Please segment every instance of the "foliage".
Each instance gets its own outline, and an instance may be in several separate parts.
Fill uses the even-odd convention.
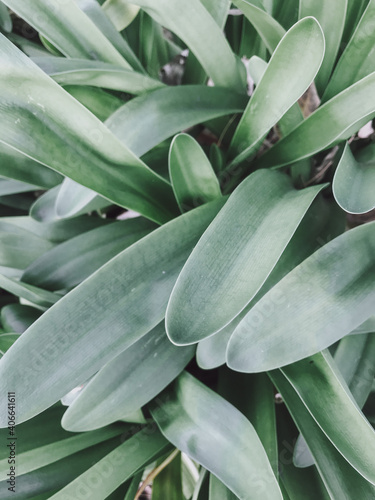
[[[375,135],[370,122],[375,117],[374,0],[188,0],[32,0],[0,1],[0,308],[0,497],[23,499],[107,499],[136,500],[152,485],[152,500],[298,500],[375,498],[375,284],[375,169]],[[9,440],[16,440],[15,494],[10,478]]]

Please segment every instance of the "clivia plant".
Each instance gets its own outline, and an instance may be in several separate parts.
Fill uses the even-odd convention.
[[[0,3],[0,277],[1,296],[0,371],[0,497],[36,500],[136,500],[148,496],[154,500],[334,500],[375,498],[375,221],[375,136],[371,121],[375,116],[375,0],[131,0],[5,0]]]

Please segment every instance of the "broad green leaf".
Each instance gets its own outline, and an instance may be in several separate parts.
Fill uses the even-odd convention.
[[[375,61],[375,51],[374,44],[371,42],[375,19],[375,0],[370,0],[366,9],[356,28],[337,65],[323,96],[324,102],[329,100],[350,86],[373,72]],[[355,1],[358,7],[360,0]]]
[[[22,0],[4,0],[4,3],[22,18],[28,22],[63,54],[68,57],[90,59],[97,59],[127,68],[131,67],[128,63],[94,24],[81,10],[75,0],[65,0],[62,2],[52,3],[47,0],[34,0],[32,4],[23,2]]]
[[[236,318],[224,328],[214,335],[199,342],[197,349],[197,364],[204,369],[212,369],[224,364],[226,360],[226,351],[229,340],[238,324],[261,298],[289,272],[320,247],[322,242],[327,242],[342,233],[345,228],[345,219],[342,213],[337,210],[335,204],[325,202],[322,197],[318,197],[313,203],[295,232],[279,260],[262,287],[254,298]],[[375,322],[363,327],[370,331],[375,331]]]
[[[3,2],[0,2],[0,25],[1,29],[7,32],[11,32],[12,30],[12,20],[8,9],[4,4]]]
[[[164,86],[161,82],[139,73],[103,62],[79,59],[70,59],[51,57],[40,57],[32,59],[39,67],[61,85],[87,85],[135,94],[141,94]]]
[[[2,126],[0,132],[1,141],[28,156],[96,191],[117,204],[125,205],[160,223],[169,219],[175,214],[173,195],[171,188],[165,181],[155,174],[129,150],[95,117],[72,98],[3,36],[0,36],[0,62],[3,68],[0,79],[6,80],[6,93],[4,89],[0,103],[2,111]],[[43,142],[33,140],[34,137],[43,137]],[[84,163],[88,168],[76,168]],[[29,136],[32,129],[34,136]],[[45,148],[40,144],[46,144]]]
[[[169,157],[169,171],[173,189],[178,203],[182,212],[221,197],[221,192],[218,180],[206,155],[196,140],[187,134],[179,134],[172,140]]]
[[[320,24],[323,30],[326,44],[325,53],[322,65],[316,77],[315,81],[319,95],[322,95],[325,90],[334,66],[339,49],[345,23],[346,13],[348,0],[332,0],[328,2],[321,0],[300,0],[299,17],[302,18],[309,16],[314,17]]]
[[[246,372],[259,372],[280,367],[314,354],[324,349],[351,332],[373,314],[373,310],[375,298],[373,284],[375,268],[371,250],[375,245],[375,223],[370,223],[347,232],[326,244],[289,273],[264,296],[249,312],[235,330],[228,346],[227,357],[228,365],[233,369]]]
[[[83,450],[56,462],[26,474],[17,477],[17,481],[16,494],[8,490],[9,485],[6,481],[0,482],[0,493],[2,500],[15,499],[20,500],[32,498],[36,495],[40,495],[42,499],[50,499],[53,493],[75,479],[79,475],[89,469],[93,464],[101,459],[119,445],[122,441],[117,437],[91,447],[89,450]],[[84,491],[87,495],[87,491],[82,488],[80,492]],[[42,496],[43,492],[46,496]]]
[[[19,338],[19,334],[15,333],[4,333],[0,334],[0,356],[3,356],[8,349],[13,345],[15,341]]]
[[[90,496],[90,500],[103,500],[127,479],[131,477],[137,472],[139,468],[145,465],[168,449],[168,443],[162,435],[154,428],[146,428],[133,436],[103,458],[81,475],[75,479],[64,488],[50,498],[56,500],[64,500],[68,498],[77,498],[83,488],[87,488],[90,483],[90,477],[94,477],[99,476],[102,480],[97,482],[94,487],[89,487]]]
[[[191,0],[187,3],[183,0],[160,0],[156,3],[152,0],[131,0],[143,9],[161,25],[171,30],[183,40],[196,57],[217,86],[228,87],[238,92],[245,92],[245,72],[241,62],[235,56],[231,50],[229,45],[220,28],[212,17],[199,0]]]
[[[166,318],[167,333],[172,341],[179,345],[195,343],[219,331],[237,316],[253,298],[262,286],[284,251],[312,202],[324,186],[318,186],[300,191],[294,190],[288,178],[275,172],[260,170],[244,180],[231,196],[228,202],[202,237],[186,263],[177,281],[170,298]]]
[[[107,0],[103,3],[102,8],[104,12],[109,18],[115,26],[118,31],[121,31],[127,27],[134,19],[137,15],[139,11],[140,7],[131,4],[126,0]]]
[[[228,488],[240,498],[253,499],[282,499],[281,493],[262,445],[252,425],[236,408],[185,371],[174,383],[171,388],[158,397],[151,405],[150,410],[154,419],[167,439],[182,451],[218,477]]]
[[[166,224],[119,254],[64,297],[29,328],[0,362],[0,379],[5,388],[13,387],[18,396],[17,416],[19,422],[29,419],[62,397],[75,387],[85,381],[109,361],[144,335],[163,319],[171,290],[186,259],[201,235],[223,204],[222,199],[198,208]],[[1,425],[7,425],[6,408],[4,404]],[[102,334],[108,330],[110,324],[110,337]],[[38,391],[38,399],[34,395],[34,391]],[[6,367],[10,363],[12,370]]]
[[[231,492],[221,481],[212,474],[210,474],[209,485],[209,500],[218,500],[216,499],[225,500],[238,500],[238,497]]]
[[[271,55],[285,34],[285,29],[271,16],[261,8],[254,4],[257,2],[252,2],[245,0],[234,0],[233,3],[239,8],[240,8],[246,17],[255,28],[265,44]]]
[[[96,429],[123,418],[139,409],[151,400],[179,375],[194,355],[195,349],[191,347],[186,348],[176,347],[170,342],[165,333],[164,323],[162,322],[147,334],[104,366],[84,388],[77,398],[69,407],[63,418],[62,424],[64,428],[71,431]]]
[[[157,475],[153,481],[152,488],[152,496],[153,500],[185,500],[182,490],[182,483],[181,470],[182,466],[181,457],[181,453],[178,453],[176,457]]]
[[[339,370],[359,407],[363,407],[371,391],[372,386],[375,374],[375,333],[368,335],[353,335],[345,337],[340,342],[334,356],[334,360]],[[314,460],[303,437],[300,435],[295,447],[293,460],[297,467],[307,467],[313,464]]]
[[[307,18],[300,21],[290,29],[281,41],[274,53],[244,113],[231,142],[229,154],[234,158],[231,167],[241,162],[252,155],[270,129],[275,125],[311,84],[321,64],[324,54],[324,37],[321,27],[314,18]]]
[[[283,0],[272,0],[272,15],[285,29],[289,29],[298,19],[299,4],[299,0],[289,0],[287,3]]]
[[[91,86],[75,85],[66,85],[62,88],[83,105],[101,121],[105,121],[112,114],[123,105],[123,100],[99,88]]]
[[[48,223],[41,223],[28,216],[22,216],[20,217],[3,217],[2,222],[9,223],[26,230],[33,234],[55,243],[59,243],[81,234],[87,231],[110,224],[114,221],[93,216],[83,216],[67,220],[59,220]]]
[[[269,374],[272,380],[282,395],[285,402],[299,429],[308,439],[310,448],[314,456],[317,467],[331,498],[336,499],[367,498],[372,498],[375,493],[375,489],[373,485],[367,481],[354,469],[349,464],[337,450],[322,431],[301,400],[297,392],[282,372],[277,369]],[[316,404],[320,407],[321,403],[320,401]],[[312,387],[314,381],[310,381]],[[336,431],[341,431],[338,427]]]
[[[136,70],[144,73],[145,71],[140,62],[137,58],[124,37],[119,34],[114,25],[101,8],[96,0],[75,0],[75,1],[83,12],[88,16],[97,28],[102,32],[105,37],[112,45],[123,57],[127,62],[126,66],[130,66]]]
[[[59,300],[60,296],[52,292],[44,290],[40,288],[24,283],[22,283],[15,279],[0,275],[0,288],[1,288],[13,294],[18,297],[25,299],[30,302],[43,308],[48,308]]]
[[[24,269],[36,259],[46,252],[54,247],[52,243],[23,229],[0,220],[0,265],[20,269]]]
[[[375,432],[357,406],[346,384],[334,362],[328,352],[324,352],[285,367],[281,370],[291,384],[314,419],[327,437],[348,462],[356,471],[373,484],[375,483]],[[304,435],[309,445],[308,436]]]
[[[347,139],[359,129],[364,120],[369,121],[375,114],[375,103],[370,97],[375,91],[375,71],[345,90],[320,107],[313,113],[308,118],[274,146],[257,161],[256,165],[263,168],[288,165],[301,159],[309,157],[341,141]]]
[[[63,440],[62,438],[44,445],[35,444],[35,448],[23,451],[21,442],[22,434],[18,435],[19,431],[17,427],[17,475],[25,474],[36,470],[58,461],[73,454],[107,440],[124,432],[124,427],[121,426],[117,427],[114,426],[87,433],[73,434],[67,433]],[[0,460],[0,480],[5,481],[9,472],[8,456]]]
[[[4,329],[9,332],[23,333],[26,329],[40,317],[41,311],[29,306],[24,305],[20,304],[11,304],[4,306],[1,310],[1,323]]]
[[[370,1],[371,0],[348,0],[347,12],[346,19],[345,28],[343,36],[343,43],[347,44],[350,39],[360,20]]]
[[[365,213],[375,208],[375,144],[372,144],[361,150],[354,156],[348,143],[346,146],[342,155],[335,174],[332,187],[335,198],[338,204],[347,212],[356,214]]]
[[[27,192],[39,190],[38,186],[27,183],[20,181],[9,179],[4,178],[0,178],[0,196],[4,196],[11,194]]]
[[[119,221],[84,233],[61,244],[34,261],[24,272],[22,280],[33,285],[52,290],[68,289],[74,287],[88,277],[113,257],[155,229],[156,225],[142,218],[136,218],[123,221]]]
[[[151,93],[140,96],[131,100],[122,107],[107,120],[106,125],[129,149],[139,156],[143,155],[155,146],[173,135],[193,126],[218,117],[242,112],[247,102],[247,97],[227,89],[216,87],[209,87],[201,85],[186,85],[159,89]]]
[[[185,68],[183,76],[183,83],[187,84],[198,83],[205,83],[207,80],[207,75],[198,60],[192,52],[189,53],[185,63]],[[201,2],[206,9],[214,19],[219,27],[224,30],[231,2],[228,0],[201,0]]]
[[[0,142],[0,176],[12,179],[37,186],[40,188],[51,188],[62,182],[62,176],[56,172],[50,169],[15,150],[5,144]]]
[[[225,89],[200,85],[187,86],[185,85],[160,89],[133,99],[116,111],[106,122],[106,126],[137,156],[142,156],[157,145],[175,134],[207,120],[243,111],[247,101],[246,97]],[[86,206],[97,197],[94,193],[88,191],[84,186],[78,187],[74,185],[70,179],[66,179],[63,184],[65,193],[74,191],[76,200],[70,203],[66,195],[61,199],[67,207],[59,213],[73,215]],[[154,113],[149,113],[152,108]]]

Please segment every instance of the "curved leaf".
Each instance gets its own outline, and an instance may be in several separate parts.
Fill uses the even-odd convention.
[[[322,64],[315,81],[319,95],[322,95],[326,87],[333,69],[340,46],[341,39],[343,34],[346,16],[347,4],[348,0],[332,0],[328,2],[324,0],[300,0],[299,11],[299,18],[310,16],[314,17],[320,24],[324,32],[326,47],[324,58]]]
[[[356,27],[355,31],[344,51],[336,67],[329,83],[324,93],[322,100],[327,101],[345,89],[373,72],[375,61],[375,48],[372,39],[371,33],[373,32],[375,19],[375,0],[370,0],[362,17]],[[360,1],[356,0],[351,3],[359,5]]]
[[[154,429],[146,428],[133,436],[96,463],[86,471],[50,498],[56,500],[64,500],[68,498],[76,498],[81,496],[82,490],[88,491],[91,500],[103,500],[126,480],[131,477],[142,467],[151,462],[165,451],[168,451],[168,443],[162,435]],[[95,482],[93,487],[90,481],[91,477],[98,477],[102,480]]]
[[[375,223],[370,223],[347,232],[325,245],[294,269],[269,291],[249,312],[236,329],[228,345],[227,358],[228,365],[235,370],[247,372],[263,371],[283,366],[319,352],[351,332],[373,314],[375,295],[373,284],[375,276],[375,266],[372,251],[375,246]]]
[[[63,54],[73,58],[98,59],[125,67],[131,67],[89,18],[83,13],[74,0],[64,0],[64,2],[52,3],[47,0],[34,0],[32,5],[21,0],[4,0],[4,3],[20,16],[20,17],[28,22]]]
[[[166,316],[166,326],[168,335],[173,342],[179,345],[195,343],[219,331],[237,316],[253,298],[263,284],[281,256],[313,200],[324,186],[318,186],[300,191],[295,191],[287,177],[276,172],[261,170],[251,175],[236,189],[223,209],[202,237],[186,263],[177,281],[170,298]]]
[[[6,331],[11,332],[23,333],[26,329],[40,317],[41,311],[29,306],[18,304],[10,304],[1,308],[1,323]]]
[[[264,449],[254,429],[248,420],[233,406],[185,371],[174,383],[172,387],[156,399],[151,405],[150,409],[152,416],[167,439],[182,451],[213,473],[231,490],[240,498],[253,499],[283,499]]]
[[[143,218],[137,218],[129,220],[120,221],[86,232],[61,244],[34,261],[25,271],[22,277],[22,281],[50,290],[59,290],[72,288],[85,279],[116,255],[155,229],[157,226]]]
[[[284,138],[277,143],[257,161],[255,165],[261,168],[283,166],[311,156],[341,141],[349,138],[353,133],[359,129],[364,119],[368,122],[375,114],[375,102],[371,97],[375,92],[375,71],[369,75],[345,90],[320,107]]]
[[[334,195],[337,202],[346,212],[357,214],[365,213],[375,208],[375,144],[371,144],[362,150],[361,149],[355,158],[350,149],[347,143],[336,170],[332,186]]]
[[[132,94],[140,94],[165,86],[161,82],[139,73],[100,61],[95,61],[80,59],[70,59],[51,57],[36,57],[32,59],[41,69],[61,85],[87,85],[114,90],[126,92]]]
[[[30,302],[43,308],[47,308],[56,303],[60,298],[60,296],[56,294],[28,284],[19,282],[19,281],[12,278],[7,277],[3,275],[0,275],[0,288],[5,290],[16,296],[24,299]]]
[[[165,333],[165,328],[162,322],[147,334],[104,366],[85,387],[66,412],[61,423],[64,428],[71,431],[96,429],[121,419],[138,410],[152,399],[179,375],[194,355],[195,349],[191,347],[183,348],[174,346],[168,339]]]
[[[271,55],[285,34],[285,29],[271,16],[264,10],[255,5],[245,0],[234,0],[233,2],[244,14],[259,34],[266,46]]]
[[[221,192],[218,180],[206,155],[198,143],[190,136],[186,134],[179,134],[173,140],[171,144],[169,156],[169,171],[173,189],[178,203],[182,211],[186,211],[190,209],[221,197]]]
[[[235,56],[221,30],[212,17],[199,0],[191,0],[187,3],[183,0],[160,0],[156,3],[152,0],[131,0],[134,4],[138,5],[160,24],[177,34],[186,44],[196,57],[217,86],[228,87],[238,92],[245,92],[245,72],[242,63]]]
[[[1,97],[0,106],[2,113],[0,136],[1,142],[5,143],[34,159],[94,190],[116,203],[127,206],[159,222],[170,219],[175,212],[173,194],[169,184],[154,173],[140,160],[115,138],[109,130],[87,110],[65,92],[4,37],[0,36],[0,62],[3,68],[0,79],[6,80],[6,86]],[[34,141],[29,131],[43,140]],[[83,163],[87,168],[76,168]]]
[[[323,352],[314,356],[285,367],[281,370],[292,385],[316,422],[337,449],[356,471],[373,484],[375,484],[375,432],[359,409],[333,361],[329,353]]]
[[[2,359],[0,363],[0,383],[6,388],[13,387],[18,396],[17,417],[19,423],[30,418],[55,402],[91,376],[115,356],[138,340],[163,319],[170,292],[184,262],[202,233],[221,207],[224,201],[219,200],[198,208],[166,224],[119,254],[90,277],[60,300],[58,304],[50,309],[26,331]],[[0,409],[0,426],[7,426],[6,404],[2,414]],[[14,359],[18,359],[11,371],[7,366],[14,364]]]
[[[318,71],[323,59],[325,43],[322,29],[315,19],[307,18],[300,21],[289,30],[278,45],[248,105],[236,130],[230,146],[229,154],[234,157],[231,166],[238,164],[253,154],[260,143],[268,132],[308,88]]]
[[[127,27],[134,19],[137,15],[139,11],[140,7],[136,6],[132,4],[129,4],[127,0],[107,0],[103,3],[102,8],[105,13],[109,18],[115,26],[118,31],[121,31]]]
[[[343,457],[333,445],[323,432],[309,412],[291,383],[288,380],[281,371],[277,370],[270,373],[271,379],[281,393],[285,402],[299,429],[308,439],[310,448],[314,456],[317,467],[331,498],[338,499],[350,498],[359,496],[361,498],[371,498],[375,495],[375,490],[374,486],[363,478]],[[319,400],[318,407],[321,404]]]

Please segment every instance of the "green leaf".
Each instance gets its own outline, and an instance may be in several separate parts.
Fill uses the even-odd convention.
[[[167,332],[171,340],[178,345],[195,343],[219,331],[237,316],[253,298],[259,290],[278,261],[312,202],[324,186],[318,186],[300,191],[294,190],[288,178],[275,172],[263,170],[251,175],[236,189],[223,209],[202,237],[186,263],[171,294],[166,317]]]
[[[10,223],[40,237],[55,243],[59,243],[81,234],[87,231],[112,223],[111,220],[93,216],[83,216],[68,220],[59,220],[48,223],[41,223],[28,216],[22,216],[18,217],[3,217],[2,222]]]
[[[334,360],[348,387],[359,407],[363,407],[371,391],[375,374],[375,334],[371,333],[370,335],[351,335],[346,337],[341,340],[335,352]],[[307,467],[313,464],[314,460],[308,448],[305,440],[300,435],[295,447],[293,460],[297,467]]]
[[[62,411],[56,412],[53,410],[48,411],[27,423],[17,427],[17,454],[16,458],[17,472],[18,476],[34,471],[90,447],[124,433],[126,426],[122,425],[113,426],[87,433],[74,434],[70,433],[61,433],[58,428]],[[9,472],[9,449],[8,456],[2,456],[0,460],[0,481],[4,481],[8,479],[7,475]],[[40,434],[40,426],[44,421],[44,436],[38,440],[34,436]],[[52,418],[53,420],[54,426],[48,425]],[[4,440],[7,437],[2,436]]]
[[[8,349],[13,345],[15,341],[19,338],[19,334],[15,333],[4,333],[0,334],[0,356],[3,356]]]
[[[77,4],[74,0],[65,0],[56,4],[52,4],[47,0],[35,0],[32,5],[21,0],[4,0],[4,3],[22,18],[28,22],[63,54],[68,57],[90,59],[97,59],[127,68],[132,68],[129,64],[120,54],[89,18],[82,12]]]
[[[4,178],[0,178],[0,196],[4,196],[12,194],[28,192],[38,190],[38,186],[27,183],[20,181],[9,179]]]
[[[337,211],[335,204],[325,202],[322,197],[318,197],[313,203],[295,232],[279,260],[262,287],[254,298],[236,318],[224,328],[214,335],[199,342],[197,349],[197,364],[204,369],[212,369],[226,363],[226,355],[227,345],[235,329],[240,322],[258,301],[277,283],[288,273],[319,248],[322,242],[326,242],[343,232],[345,227],[345,220],[341,212]],[[371,331],[375,331],[375,323],[369,327]]]
[[[263,371],[283,366],[319,352],[351,332],[373,314],[374,291],[373,286],[375,268],[370,249],[375,245],[374,223],[350,230],[322,247],[293,270],[269,291],[249,312],[235,330],[228,346],[227,357],[228,365],[235,370],[247,372]]]
[[[322,99],[324,102],[329,100],[350,86],[372,73],[375,62],[375,53],[373,43],[371,43],[371,38],[370,33],[372,33],[375,19],[375,0],[370,0],[362,17],[356,26],[355,31],[338,62],[330,81],[325,91]],[[360,1],[356,0],[357,8]]]
[[[193,126],[218,117],[242,112],[247,102],[247,97],[227,89],[216,87],[209,87],[201,85],[185,85],[160,89],[148,94],[143,95],[131,100],[123,106],[107,120],[106,125],[129,149],[139,156],[143,155],[155,146],[173,135]]]
[[[341,141],[347,139],[375,115],[375,103],[370,97],[375,91],[375,71],[345,90],[320,107],[290,133],[267,152],[255,163],[255,167],[281,167],[313,155]]]
[[[151,405],[150,412],[166,438],[182,451],[218,477],[228,488],[240,498],[253,499],[282,499],[281,493],[265,452],[254,429],[248,420],[233,406],[185,371],[174,383],[172,387],[161,395]]]
[[[185,85],[160,89],[133,99],[119,109],[106,121],[106,125],[135,155],[142,156],[157,145],[175,134],[207,120],[242,111],[247,101],[246,97],[222,88],[210,87],[199,85],[189,86]],[[78,213],[78,209],[86,208],[96,196],[94,193],[89,193],[87,188],[75,186],[69,178],[63,184],[65,193],[74,191],[75,200],[70,203],[66,195],[61,199],[67,207],[59,213],[73,215]],[[149,113],[151,108],[154,113]]]
[[[151,400],[179,375],[194,355],[195,349],[191,347],[185,348],[177,347],[170,343],[165,333],[164,321],[104,366],[84,388],[68,409],[63,418],[62,424],[64,428],[71,431],[96,429],[113,422],[119,420],[136,411]]]
[[[209,485],[209,500],[215,500],[219,499],[222,500],[238,500],[238,497],[231,492],[221,481],[212,474],[210,474]]]
[[[123,100],[99,88],[91,86],[69,85],[65,85],[64,90],[70,94],[75,99],[82,104],[101,121],[105,121],[112,114],[123,105]]]
[[[12,179],[37,186],[40,188],[51,188],[62,182],[62,176],[56,172],[44,166],[15,150],[5,144],[0,142],[0,156],[1,160],[0,165],[0,175],[7,178]]]
[[[41,69],[61,85],[87,85],[135,94],[140,94],[165,86],[161,82],[139,73],[100,61],[94,61],[79,59],[70,59],[51,57],[41,57],[32,59]]]
[[[326,48],[324,57],[321,68],[317,75],[315,83],[320,96],[325,90],[334,66],[339,49],[345,23],[346,13],[348,0],[335,0],[328,2],[321,0],[300,0],[299,17],[302,18],[309,16],[314,17],[320,24],[323,30],[326,44]]]
[[[219,200],[198,208],[166,224],[119,254],[64,297],[29,328],[0,362],[0,380],[5,388],[13,387],[18,396],[17,416],[19,423],[30,418],[52,404],[78,385],[84,382],[115,356],[138,340],[163,319],[169,295],[183,264],[202,233],[221,207],[224,200]],[[6,408],[4,404],[0,426],[7,425]],[[103,334],[107,330],[110,324],[110,337]],[[33,394],[38,390],[38,398]]]
[[[41,311],[29,306],[18,304],[10,304],[5,306],[1,310],[1,323],[6,331],[11,332],[22,333],[33,323],[40,317]]]
[[[182,490],[181,464],[181,453],[178,453],[176,457],[157,475],[153,481],[152,488],[152,500],[185,500]]]
[[[241,9],[244,14],[257,31],[265,44],[271,55],[285,34],[285,29],[271,16],[261,8],[253,3],[257,2],[250,2],[246,0],[234,0],[233,2],[237,7]]]
[[[3,2],[0,2],[0,25],[1,29],[7,32],[11,32],[12,30],[12,20],[9,12],[7,7],[5,6]]]
[[[354,469],[371,483],[375,483],[374,463],[375,459],[375,432],[359,409],[331,357],[328,352],[323,352],[287,367],[281,370],[298,394],[304,404],[316,422],[331,442]],[[309,445],[308,436],[304,436]]]
[[[24,283],[22,283],[12,278],[7,277],[3,275],[0,275],[0,288],[1,288],[13,294],[18,297],[25,299],[30,302],[43,308],[48,308],[59,300],[60,296],[56,294],[31,285]]]
[[[173,189],[178,203],[182,212],[221,197],[221,192],[218,180],[206,155],[198,143],[190,136],[186,134],[179,134],[173,140],[171,144],[169,158],[169,171]]]
[[[246,159],[253,154],[268,132],[308,88],[317,73],[323,59],[325,42],[322,29],[315,19],[307,18],[300,21],[290,29],[281,41],[274,53],[245,111],[232,140],[229,153],[234,158],[230,168]]]
[[[22,280],[33,285],[52,290],[68,289],[74,287],[92,274],[113,257],[155,229],[156,225],[142,218],[136,218],[123,221],[114,222],[108,225],[103,226],[84,233],[61,244],[34,261],[24,272]]]
[[[102,8],[104,12],[109,18],[115,26],[118,31],[121,31],[127,27],[134,19],[137,15],[139,11],[140,7],[136,6],[132,4],[129,4],[127,0],[107,0],[103,3]]]
[[[83,488],[88,489],[91,500],[103,500],[127,479],[133,476],[140,468],[159,456],[168,449],[168,443],[165,439],[156,429],[150,428],[146,428],[133,436],[103,458],[81,475],[57,493],[51,497],[51,500],[64,500],[68,498],[77,498]],[[103,480],[95,482],[95,486],[87,487],[91,484],[90,479],[97,476]]]
[[[1,141],[20,151],[24,154],[90,188],[114,202],[129,207],[153,220],[160,222],[170,219],[175,213],[173,194],[169,185],[152,171],[122,144],[113,135],[103,124],[65,92],[4,37],[0,36],[0,61],[7,70],[2,72],[0,77],[6,80],[6,88],[1,97],[2,120],[0,134]],[[33,136],[44,139],[36,141],[30,135],[30,130],[33,130]],[[83,163],[87,168],[76,168]]]
[[[199,0],[191,0],[187,3],[183,0],[160,0],[156,3],[152,0],[131,0],[134,4],[138,5],[143,9],[160,24],[172,31],[183,40],[196,57],[217,86],[228,87],[237,92],[245,92],[245,73],[243,65],[235,56],[231,50],[229,45],[220,28],[212,17]]]
[[[96,0],[75,0],[78,5],[81,9],[90,19],[112,45],[123,57],[126,61],[126,66],[130,66],[141,73],[146,73],[140,62],[135,55],[125,38],[120,35],[111,21],[106,15]]]
[[[0,220],[0,265],[20,269],[24,269],[36,259],[46,252],[54,247],[52,243],[23,229]]]
[[[372,498],[375,493],[375,489],[373,485],[367,481],[354,469],[350,465],[337,450],[323,432],[309,412],[291,383],[288,380],[281,371],[277,370],[270,373],[271,378],[274,383],[282,394],[283,398],[299,429],[308,440],[310,448],[314,456],[317,467],[331,498],[336,499],[365,498]],[[317,404],[322,409],[319,396]],[[314,381],[310,381],[311,387],[314,387]],[[336,431],[341,431],[338,427]]]
[[[354,157],[349,145],[347,143],[336,170],[332,186],[334,195],[337,202],[346,212],[356,214],[365,213],[375,208],[375,144],[372,144],[361,150]]]

